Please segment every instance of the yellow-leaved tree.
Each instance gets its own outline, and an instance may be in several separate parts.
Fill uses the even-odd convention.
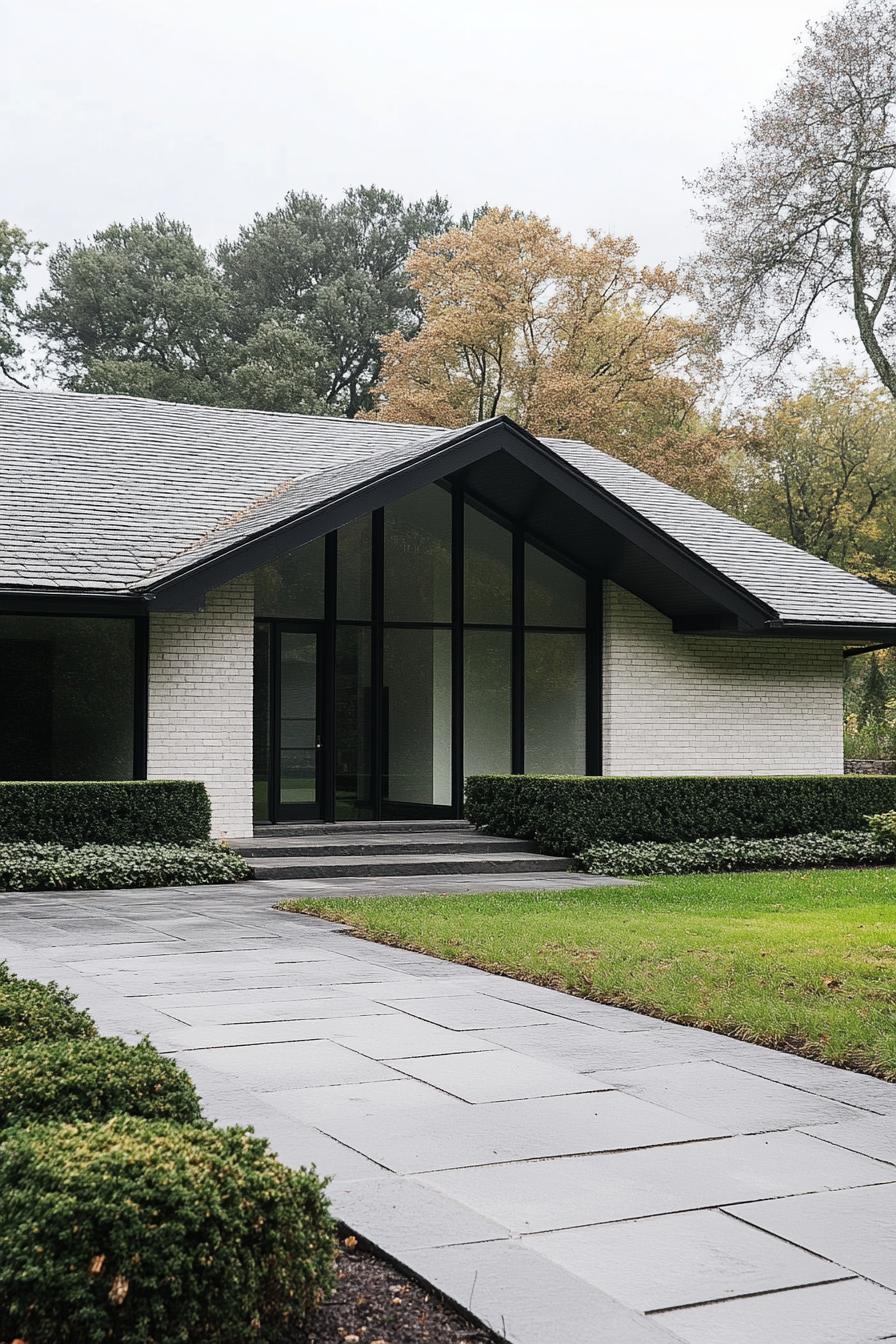
[[[384,339],[385,363],[375,392],[375,415],[395,421],[456,427],[505,413],[537,435],[581,439],[691,492],[715,499],[727,494],[729,435],[709,429],[696,407],[716,373],[716,350],[710,330],[689,308],[686,291],[676,274],[661,267],[639,267],[634,240],[593,233],[579,245],[544,218],[493,209],[485,211],[469,229],[455,229],[421,242],[407,263],[410,282],[420,296],[423,322],[411,338],[396,331]]]

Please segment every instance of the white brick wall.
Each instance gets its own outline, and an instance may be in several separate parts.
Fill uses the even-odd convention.
[[[153,613],[149,620],[149,651],[148,777],[153,778],[192,778],[205,782],[212,802],[212,836],[246,837],[252,834],[252,708],[254,599],[252,577],[243,577],[207,594],[205,611],[194,613]]]
[[[829,641],[718,638],[676,635],[666,617],[614,584],[606,583],[604,609],[604,769],[606,774],[833,774],[842,773],[842,646]]]

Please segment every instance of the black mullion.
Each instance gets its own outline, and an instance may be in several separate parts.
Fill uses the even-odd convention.
[[[147,612],[142,612],[134,620],[134,725],[133,748],[133,775],[136,780],[147,778],[148,758],[148,733],[149,645],[149,617]]]
[[[464,636],[463,629],[464,607],[464,492],[459,482],[452,485],[452,590],[451,594],[452,612],[452,721],[451,746],[452,809],[457,817],[463,814],[464,775],[463,749],[464,745]]]
[[[384,724],[383,701],[384,575],[384,511],[380,509],[372,513],[371,537],[372,541],[371,574],[372,585],[371,596],[371,754],[370,759],[371,781],[371,808],[374,819],[381,819],[383,798],[383,736]]]
[[[524,648],[525,586],[524,566],[525,562],[525,536],[522,528],[513,528],[512,590],[512,745],[511,769],[514,774],[523,774],[525,766],[524,701],[525,691]]]
[[[335,765],[336,751],[336,707],[335,700],[336,650],[337,554],[337,532],[330,532],[325,537],[324,617],[320,683],[322,723],[321,786],[321,816],[326,821],[335,821],[336,797]]]
[[[280,786],[281,761],[280,757],[281,735],[281,653],[280,649],[281,637],[281,622],[271,621],[270,656],[270,702],[271,724],[270,744],[271,758],[270,803],[269,810],[273,824],[279,822],[281,809]]]
[[[598,576],[592,576],[588,583],[586,602],[587,617],[586,638],[586,775],[599,775],[603,773],[603,734],[602,730],[603,696],[603,579]]]

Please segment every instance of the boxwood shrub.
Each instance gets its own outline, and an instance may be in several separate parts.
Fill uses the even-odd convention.
[[[75,847],[89,843],[122,844],[153,842],[185,844],[208,839],[210,831],[210,804],[204,784],[194,780],[139,780],[102,782],[61,781],[45,782],[0,782],[0,842],[54,842]]]
[[[33,1042],[0,1050],[0,1128],[31,1121],[62,1120],[103,1120],[117,1113],[196,1124],[202,1119],[198,1095],[187,1073],[172,1060],[159,1053],[147,1040],[132,1046],[118,1038],[98,1037],[91,1039],[68,1039]]]
[[[74,1007],[75,994],[54,984],[21,978],[11,973],[5,963],[0,963],[0,1049],[28,1042],[54,1041],[63,1038],[84,1039],[96,1036],[96,1028],[89,1014]]]
[[[576,859],[585,871],[611,876],[632,877],[658,875],[886,864],[896,862],[896,836],[884,841],[868,831],[842,831],[823,834],[809,834],[762,839],[712,838],[675,842],[642,841],[630,843],[603,841],[589,847]]]
[[[93,890],[234,882],[251,876],[251,869],[241,855],[219,844],[205,842],[191,845],[134,844],[130,845],[85,845],[72,849],[59,844],[0,844],[0,891],[51,890]]]
[[[896,777],[854,776],[757,776],[599,777],[473,776],[467,780],[466,813],[469,820],[492,833],[529,839],[547,852],[573,855],[600,841],[679,841],[721,836],[752,839],[864,829],[867,814],[896,809]]]
[[[274,1159],[265,1142],[242,1128],[224,1129],[120,1116],[106,1121],[22,1126],[7,1131],[0,1149],[0,1189],[3,1193],[3,1216],[0,1222],[0,1339],[42,1344],[228,1344],[299,1337],[301,1323],[332,1286],[334,1234],[322,1183],[313,1172],[289,1169]]]

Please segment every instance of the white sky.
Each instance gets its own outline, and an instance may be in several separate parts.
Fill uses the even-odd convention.
[[[0,214],[52,245],[87,235],[113,221],[164,213],[187,220],[207,245],[276,204],[291,187],[337,196],[346,185],[375,182],[413,198],[441,190],[458,212],[485,201],[538,211],[580,237],[588,226],[636,235],[645,260],[674,264],[700,242],[682,179],[715,162],[742,128],[745,109],[769,96],[792,57],[805,22],[829,12],[829,0],[525,0],[458,0],[434,6],[422,0],[50,0],[0,0],[0,30],[5,48],[0,86]]]

